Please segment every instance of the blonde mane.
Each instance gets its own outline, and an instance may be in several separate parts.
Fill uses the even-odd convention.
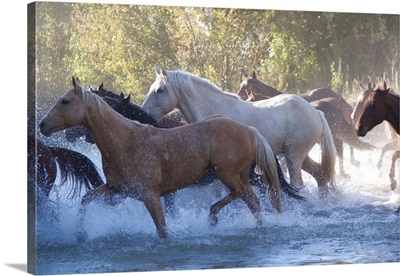
[[[199,77],[195,75],[184,71],[178,70],[168,70],[168,80],[163,79],[162,82],[166,85],[170,85],[175,91],[179,91],[180,94],[184,93],[189,94],[192,98],[196,98],[197,92],[196,86],[193,84],[196,84],[202,87],[207,88],[205,89],[214,93],[223,94],[239,100],[241,99],[235,94],[224,91],[219,87],[210,81],[204,78]]]
[[[99,96],[94,93],[90,92],[81,86],[80,85],[81,90],[81,94],[84,106],[86,107],[84,108],[92,107],[93,105],[94,104],[97,108],[102,118],[105,119],[104,112],[103,113],[105,104],[106,105],[108,106]]]

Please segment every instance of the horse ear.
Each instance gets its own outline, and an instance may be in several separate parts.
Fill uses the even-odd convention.
[[[76,80],[73,76],[72,79],[72,83],[75,89],[75,91],[80,92],[82,92],[82,90],[79,78],[76,78]]]
[[[128,104],[130,103],[131,95],[130,93],[124,100],[125,103]]]
[[[253,79],[257,79],[257,77],[255,71],[253,71],[252,76]]]
[[[104,87],[103,83],[103,81],[98,87],[98,91],[104,90],[103,89],[103,85]]]
[[[248,74],[243,70],[242,72],[246,79],[247,77],[248,79]]]
[[[167,71],[163,68],[161,68],[161,72],[163,76],[164,76],[166,80],[168,79],[168,75]]]
[[[118,98],[123,100],[124,98],[124,94],[121,92],[119,96],[120,97]]]
[[[156,75],[160,75],[161,71],[161,70],[158,66],[154,65],[155,70],[156,74]]]
[[[383,90],[386,91],[387,90],[387,86],[386,81],[384,81],[383,86]]]

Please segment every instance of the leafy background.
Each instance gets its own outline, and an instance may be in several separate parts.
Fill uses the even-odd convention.
[[[360,90],[359,81],[365,85],[370,77],[377,82],[384,79],[397,91],[399,86],[399,15],[268,10],[220,8],[180,7],[163,6],[38,2],[37,7],[36,34],[36,63],[38,91],[47,95],[62,92],[70,88],[71,75],[80,77],[85,86],[94,86],[104,82],[106,89],[132,94],[134,103],[141,104],[155,76],[153,64],[169,69],[182,69],[208,79],[227,91],[236,92],[243,77],[243,70],[249,73],[255,71],[260,79],[269,85],[286,92],[301,93],[320,87],[330,87],[350,101],[354,100]]]

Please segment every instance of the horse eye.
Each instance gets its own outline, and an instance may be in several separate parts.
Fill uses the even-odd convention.
[[[159,87],[156,91],[156,93],[161,93],[165,90],[161,87]]]
[[[70,102],[66,99],[62,99],[61,103],[65,105],[69,103]]]

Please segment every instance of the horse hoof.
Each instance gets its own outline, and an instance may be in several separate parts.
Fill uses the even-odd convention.
[[[215,216],[210,216],[209,221],[210,219],[210,224],[213,228],[214,227],[216,226],[218,222],[218,218]]]

